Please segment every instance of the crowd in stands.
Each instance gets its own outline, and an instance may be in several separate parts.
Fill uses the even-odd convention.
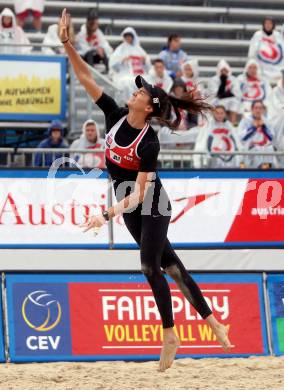
[[[162,149],[174,149],[178,148],[209,152],[206,158],[206,165],[213,168],[260,168],[264,169],[279,167],[283,159],[277,159],[273,156],[258,156],[248,157],[228,155],[212,156],[212,152],[256,151],[271,152],[284,149],[284,38],[282,33],[277,30],[275,20],[269,17],[265,18],[261,29],[255,32],[251,39],[248,52],[248,59],[242,74],[235,76],[228,62],[221,58],[216,69],[216,75],[210,78],[206,83],[199,78],[199,62],[182,49],[182,37],[177,34],[171,34],[168,38],[166,47],[161,50],[153,61],[141,45],[136,31],[130,25],[121,32],[121,42],[116,48],[112,48],[100,27],[98,15],[93,8],[88,13],[85,22],[76,35],[70,19],[69,35],[71,42],[75,45],[81,56],[90,66],[95,67],[100,63],[104,65],[104,70],[115,86],[123,92],[123,100],[125,104],[135,89],[134,77],[140,73],[151,83],[163,88],[166,92],[179,97],[186,92],[194,93],[208,100],[215,108],[207,118],[193,116],[183,112],[180,126],[174,133],[166,127],[161,127],[158,133]],[[32,18],[35,31],[41,31],[41,18],[44,8],[44,0],[15,0],[15,14],[9,9],[5,8],[0,15],[0,43],[9,45],[0,47],[0,54],[18,53],[29,53],[32,46],[10,46],[11,43],[28,45],[29,41],[23,29],[27,18]],[[95,121],[88,119],[83,126],[81,137],[70,145],[72,149],[90,149],[103,148],[104,143],[101,137],[99,128]],[[52,24],[44,36],[42,52],[48,55],[63,54],[63,48],[58,36],[58,24]],[[64,141],[61,124],[57,122],[51,124],[47,138],[39,144],[39,148],[67,148],[68,144]],[[103,157],[99,152],[95,160],[93,151],[89,156],[78,153],[73,156],[79,164],[89,167],[93,166],[104,167]],[[46,156],[44,163],[40,154],[36,158],[36,166],[50,165],[55,155]],[[200,156],[194,156],[194,166],[198,167],[205,163]]]

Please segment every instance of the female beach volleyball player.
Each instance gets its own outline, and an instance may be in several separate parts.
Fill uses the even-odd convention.
[[[171,206],[166,193],[156,172],[157,159],[159,151],[159,142],[157,136],[147,121],[154,117],[174,128],[178,127],[180,120],[179,107],[197,115],[210,107],[205,102],[189,94],[184,94],[184,100],[179,100],[168,95],[161,89],[148,84],[141,76],[137,76],[135,80],[138,89],[128,101],[128,108],[120,108],[113,99],[104,93],[94,80],[86,64],[70,43],[67,32],[69,16],[64,8],[60,23],[60,37],[70,61],[79,80],[89,94],[104,113],[106,121],[106,165],[112,179],[115,192],[118,203],[100,215],[91,217],[83,226],[85,232],[93,228],[98,229],[110,219],[122,213],[127,228],[140,247],[142,270],[150,285],[162,320],[163,330],[163,346],[161,351],[159,367],[160,371],[164,371],[172,365],[180,341],[173,330],[174,325],[170,290],[167,281],[162,272],[161,268],[175,280],[184,295],[202,317],[211,327],[218,340],[225,350],[231,348],[226,327],[217,321],[197,285],[189,274],[176,254],[167,238],[167,231],[170,220]],[[172,123],[168,119],[173,108],[176,114],[176,118]]]

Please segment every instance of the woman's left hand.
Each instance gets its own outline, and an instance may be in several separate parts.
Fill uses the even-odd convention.
[[[105,218],[101,215],[97,215],[90,217],[87,222],[83,223],[85,224],[80,225],[80,227],[85,227],[86,229],[82,231],[84,233],[88,231],[93,228],[95,229],[96,228],[98,229],[106,223],[106,222]]]

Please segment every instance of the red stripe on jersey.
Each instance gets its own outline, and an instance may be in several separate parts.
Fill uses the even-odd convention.
[[[146,133],[149,127],[148,123],[144,127],[139,133],[135,140],[131,144],[127,146],[123,147],[115,143],[115,135],[119,129],[126,117],[122,117],[120,121],[115,124],[106,136],[106,140],[105,144],[106,150],[105,154],[107,159],[113,163],[125,169],[139,171],[141,163],[141,159],[137,153],[138,146],[143,137]]]

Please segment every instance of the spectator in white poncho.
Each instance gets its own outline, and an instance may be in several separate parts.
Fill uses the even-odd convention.
[[[43,45],[47,45],[46,46],[42,48],[42,52],[47,55],[58,54],[65,54],[65,51],[58,34],[59,31],[58,24],[54,24],[49,26],[46,34],[43,40]],[[72,20],[70,18],[70,21],[67,28],[70,42],[74,45],[75,41],[74,29],[73,28]],[[50,47],[48,47],[49,44]]]
[[[120,89],[123,94],[122,100],[125,102],[129,99],[132,93],[137,89],[134,80],[136,75],[143,75],[149,72],[151,65],[150,57],[140,45],[138,37],[135,30],[131,27],[125,28],[121,34],[123,41],[115,50],[110,57],[109,64],[111,78],[118,89]]]
[[[15,10],[15,11],[17,18],[18,25],[23,28],[27,19],[30,15],[33,17],[33,25],[36,31],[41,31],[42,23],[42,15],[44,10],[44,6],[45,0],[14,0]]]
[[[277,85],[273,89],[269,100],[268,111],[268,117],[273,127],[275,134],[273,141],[274,147],[279,151],[284,151],[284,70],[282,70],[282,78],[278,81]],[[278,156],[277,159],[279,168],[284,168],[284,156]]]
[[[82,133],[79,139],[74,140],[70,147],[72,150],[76,149],[81,150],[86,149],[90,149],[90,153],[74,153],[71,157],[83,167],[88,168],[105,168],[105,163],[104,152],[100,151],[99,153],[96,149],[104,149],[104,140],[100,136],[100,130],[98,125],[93,119],[88,119],[83,125],[82,129]]]
[[[187,90],[190,90],[198,86],[198,81],[199,72],[198,65],[198,60],[194,59],[190,59],[188,60],[182,64],[181,68],[182,70],[182,74],[181,78],[184,82],[186,84]]]
[[[76,44],[79,52],[83,59],[91,66],[98,63],[102,62],[105,66],[107,73],[108,71],[108,65],[109,57],[113,51],[105,36],[99,27],[99,21],[98,16],[95,9],[90,9],[85,23],[81,27],[80,31],[76,37]]]
[[[239,125],[238,131],[243,147],[245,151],[270,152],[274,152],[274,148],[273,146],[275,134],[272,126],[265,116],[265,107],[262,101],[256,101],[252,103],[251,111],[251,115],[242,119]],[[276,161],[275,157],[271,155],[272,156],[246,156],[245,163],[248,168],[258,168],[267,169],[276,165]]]
[[[283,117],[284,115],[284,68],[282,71],[282,76],[275,87],[274,87],[270,96],[268,107],[268,115],[269,119],[273,122],[278,120],[279,117]]]
[[[16,19],[14,14],[9,8],[5,8],[0,15],[0,43],[6,46],[0,46],[0,54],[28,54],[31,50],[31,46],[13,46],[11,45],[16,44],[29,45],[30,43],[25,33],[21,27],[16,25]]]
[[[180,109],[179,110],[181,117],[181,121],[179,126],[175,132],[165,126],[162,127],[158,134],[161,146],[161,148],[166,149],[172,149],[176,148],[187,149],[193,149],[196,139],[198,132],[198,128],[201,124],[201,120],[200,116],[191,114],[184,110]],[[177,98],[182,98],[183,94],[187,92],[186,86],[182,79],[175,79],[172,87],[170,93]],[[174,112],[172,112],[172,116],[174,119]]]
[[[237,77],[240,83],[241,94],[241,105],[240,114],[247,114],[251,112],[251,105],[253,101],[257,100],[261,100],[266,106],[271,92],[271,88],[267,80],[261,76],[260,66],[256,60],[250,58],[247,62],[243,73]]]
[[[248,54],[248,58],[252,58],[256,60],[259,64],[263,75],[270,83],[276,83],[281,77],[281,70],[284,66],[284,43],[283,36],[280,32],[275,29],[276,25],[275,20],[270,17],[266,17],[263,22],[263,28],[255,32],[250,42]]]
[[[195,151],[212,153],[210,152],[235,152],[241,150],[242,148],[237,131],[233,126],[231,122],[226,119],[226,109],[222,106],[216,106],[211,117],[209,117],[204,126],[200,127],[199,130],[195,146]],[[239,168],[244,158],[239,156],[229,155],[210,156],[209,158],[206,156],[196,155],[194,158],[194,167],[199,168],[205,165],[211,168]]]
[[[213,105],[222,105],[225,107],[229,120],[235,125],[237,122],[237,117],[240,107],[240,102],[241,94],[239,82],[232,74],[231,68],[227,61],[223,59],[219,61],[217,66],[216,75],[209,80],[208,87],[208,93],[210,96]]]
[[[165,68],[164,62],[160,59],[156,59],[153,61],[153,65],[146,77],[147,81],[151,84],[159,87],[163,89],[168,93],[169,92],[171,88],[173,83],[173,79],[169,76]]]

